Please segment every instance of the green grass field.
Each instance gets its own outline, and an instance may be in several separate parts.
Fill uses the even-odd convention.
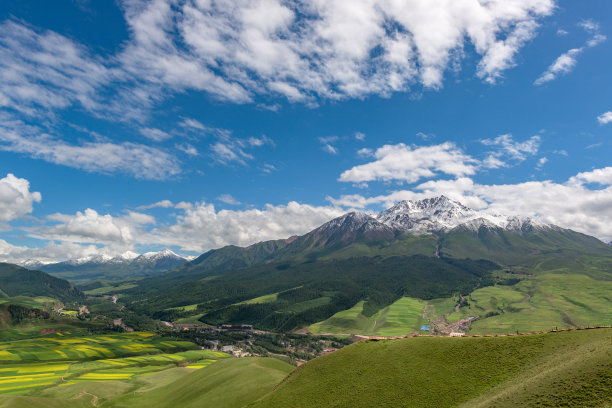
[[[405,297],[395,302],[391,305],[382,309],[374,315],[369,317],[362,315],[364,301],[357,303],[353,308],[339,312],[323,322],[316,323],[308,327],[309,331],[314,334],[331,333],[344,333],[368,335],[391,336],[395,336],[409,334],[418,331],[421,325],[426,322],[422,317],[425,304],[422,300]]]
[[[470,333],[499,333],[526,332],[550,329],[556,327],[573,327],[612,324],[612,296],[612,281],[595,280],[583,275],[547,273],[525,279],[513,286],[495,286],[482,288],[475,291],[468,298],[470,306],[461,308],[458,313],[453,313],[448,317],[448,321],[455,321],[466,316],[478,316],[482,318],[473,323]]]
[[[277,301],[278,293],[274,293],[272,294],[264,295],[259,297],[248,300],[238,303],[236,304],[252,304],[265,303],[269,303]]]
[[[242,358],[219,361],[184,377],[180,380],[148,392],[134,395],[128,395],[113,402],[113,406],[122,407],[194,407],[238,408],[256,400],[265,395],[295,368],[291,365],[272,358]]]
[[[199,320],[203,315],[204,317],[204,313],[199,313],[201,314],[192,315],[182,318],[178,319],[175,321],[176,323],[187,324],[201,324],[203,323]]]
[[[22,296],[16,296],[14,297],[10,297],[0,298],[0,304],[13,304],[20,305],[32,308],[36,308],[43,309],[47,306],[51,306],[58,302],[58,300],[47,296],[38,296],[34,297]]]
[[[195,311],[197,308],[198,304],[193,304],[189,305],[165,309],[168,310],[187,311]]]
[[[120,291],[130,289],[136,287],[137,285],[133,283],[124,283],[116,286],[110,285],[105,286],[85,291],[83,292],[88,295],[96,295],[113,294]]]
[[[460,405],[466,407],[569,406],[574,407],[603,407],[612,404],[612,329],[594,329],[530,335],[469,338],[418,337],[357,343],[338,351],[310,361],[297,369],[268,395],[250,407],[452,407]]]
[[[362,314],[363,302],[357,303],[354,307],[337,313],[327,320],[313,324],[307,328],[312,334],[333,333],[346,333],[368,335],[391,336],[407,334],[417,331],[421,324],[428,324],[428,320],[422,318],[424,304],[428,305],[427,318],[432,319],[446,316],[447,322],[452,323],[468,317],[477,317],[470,329],[471,334],[502,334],[520,332],[531,332],[559,328],[607,325],[612,325],[612,296],[612,280],[595,279],[585,275],[546,272],[533,276],[524,277],[515,285],[498,285],[479,288],[466,297],[469,304],[455,311],[459,296],[423,301],[417,299],[403,298],[369,318]]]

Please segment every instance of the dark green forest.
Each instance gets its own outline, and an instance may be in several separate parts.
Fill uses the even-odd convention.
[[[167,310],[180,305],[198,304],[197,309],[199,313],[205,313],[201,320],[209,324],[236,323],[253,324],[256,328],[285,331],[326,319],[335,313],[349,308],[361,300],[365,300],[364,314],[371,315],[403,296],[428,299],[471,293],[475,288],[494,284],[495,280],[490,273],[500,266],[488,261],[445,259],[416,255],[407,256],[355,258],[340,260],[306,262],[295,265],[283,263],[263,265],[228,272],[220,277],[201,280],[193,280],[158,290],[156,279],[141,281],[138,287],[125,291],[127,306],[132,310],[164,320],[175,320],[185,314],[180,309]],[[239,303],[259,296],[279,292],[276,301],[268,303],[244,304]]]

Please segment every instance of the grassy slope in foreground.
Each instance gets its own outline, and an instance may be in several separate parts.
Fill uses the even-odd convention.
[[[256,400],[267,393],[295,368],[291,365],[275,359],[247,357],[248,358],[222,360],[182,378],[178,381],[153,391],[131,397],[132,393],[113,402],[113,406],[134,408],[139,407],[149,408],[154,406],[159,408],[200,407],[238,408]]]
[[[257,407],[395,407],[399,406],[424,407],[480,406],[484,407],[545,406],[604,406],[612,402],[612,329],[596,329],[532,335],[471,338],[442,338],[420,337],[360,343],[311,361],[295,371],[270,394],[253,405]]]

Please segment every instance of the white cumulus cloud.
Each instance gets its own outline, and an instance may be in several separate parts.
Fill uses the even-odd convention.
[[[142,226],[155,223],[155,219],[151,216],[146,214],[130,211],[126,215],[115,217],[110,214],[101,214],[90,208],[83,211],[78,211],[74,214],[53,214],[47,217],[49,221],[55,224],[30,228],[31,236],[41,239],[82,243],[132,245],[136,240],[136,236]]]
[[[267,240],[286,238],[290,236],[303,234],[311,230],[337,216],[341,215],[344,211],[338,208],[329,206],[314,206],[290,201],[287,205],[266,205],[263,209],[234,210],[216,210],[213,204],[201,203],[184,207],[184,213],[178,217],[176,223],[168,227],[155,229],[141,239],[147,242],[180,246],[183,250],[200,252],[230,244],[244,246]]]
[[[0,180],[0,223],[10,221],[21,217],[32,212],[33,208],[33,203],[41,202],[41,194],[38,192],[31,192],[29,180],[17,177],[10,173]]]
[[[539,19],[553,12],[554,0],[494,0],[483,2],[468,0],[372,0],[357,2],[338,0],[317,0],[309,2],[270,0],[229,1],[223,2],[158,0],[154,1],[130,0],[124,3],[125,15],[132,34],[131,41],[119,57],[125,70],[147,82],[175,88],[204,90],[220,98],[240,102],[250,101],[256,94],[281,94],[291,101],[308,101],[314,98],[337,99],[360,97],[372,94],[384,95],[407,90],[414,82],[430,88],[441,88],[445,71],[463,51],[466,42],[471,42],[480,58],[477,75],[489,82],[494,82],[507,69],[515,65],[515,57],[525,42],[535,37]]]
[[[608,123],[612,122],[612,111],[609,111],[602,114],[597,117],[598,122],[602,125],[608,124]]]
[[[4,240],[0,239],[0,262],[19,263],[28,260],[35,260],[49,263],[69,259],[74,259],[106,253],[106,249],[98,247],[94,245],[83,245],[66,242],[55,242],[51,241],[40,247],[30,247],[11,244]]]
[[[361,165],[356,166],[343,172],[338,181],[359,183],[377,180],[382,181],[396,181],[412,183],[416,182],[423,178],[429,178],[441,173],[456,176],[473,175],[476,170],[477,161],[465,153],[453,143],[448,142],[437,145],[418,147],[412,147],[402,143],[394,145],[386,145],[379,148],[373,153],[374,161]]]

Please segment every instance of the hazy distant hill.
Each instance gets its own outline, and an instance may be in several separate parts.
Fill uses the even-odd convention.
[[[141,255],[131,252],[115,257],[100,255],[49,264],[27,262],[22,265],[43,271],[56,276],[66,279],[78,284],[95,280],[120,280],[151,275],[173,269],[185,263],[186,259],[169,250],[157,252],[150,252]]]
[[[33,296],[46,296],[58,299],[64,301],[69,301],[84,298],[84,294],[76,287],[66,280],[54,277],[46,273],[39,271],[32,271],[16,265],[4,263],[0,263],[0,297]]]

